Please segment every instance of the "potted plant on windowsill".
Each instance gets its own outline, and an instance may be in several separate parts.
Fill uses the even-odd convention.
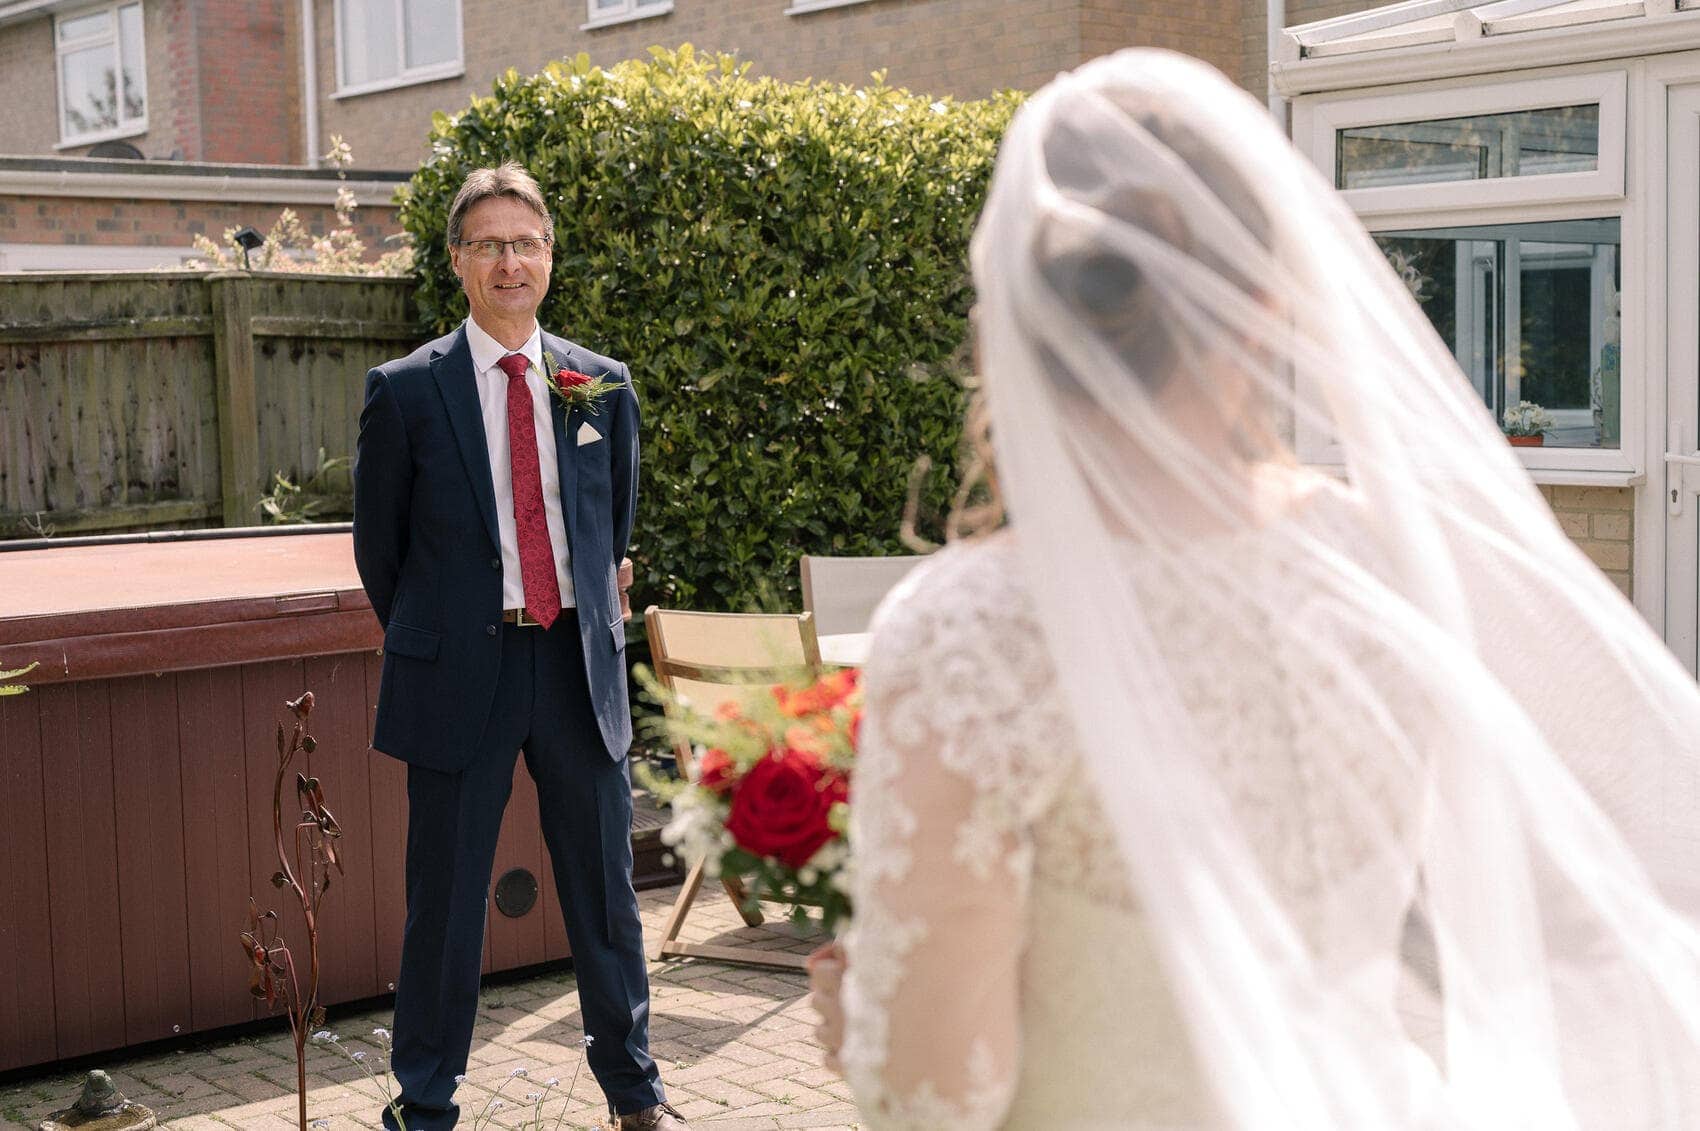
[[[1550,413],[1539,404],[1525,400],[1506,410],[1502,422],[1502,428],[1512,446],[1540,446],[1544,444],[1544,433],[1556,424]]]

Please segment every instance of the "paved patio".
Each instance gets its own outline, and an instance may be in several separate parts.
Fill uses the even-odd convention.
[[[843,1082],[820,1066],[804,975],[701,960],[652,963],[652,1048],[673,1102],[694,1126],[710,1131],[775,1131],[789,1128],[856,1129],[856,1112]],[[553,973],[488,989],[483,993],[466,1084],[461,1088],[462,1127],[546,1131],[580,1131],[597,1126],[605,1110],[600,1093],[581,1061],[577,988],[572,973]],[[288,1032],[141,1058],[112,1057],[105,1066],[127,1098],[149,1105],[171,1131],[281,1130],[296,1125],[295,1064]],[[309,1119],[327,1121],[328,1128],[376,1128],[381,1085],[340,1051],[318,1044],[309,1057]],[[759,929],[744,928],[720,886],[706,883],[682,935],[690,941],[760,940],[767,947],[806,954],[819,939],[799,935],[782,921]],[[1414,923],[1405,938],[1406,974],[1401,990],[1402,1011],[1411,1035],[1438,1057],[1441,1027],[1432,946]],[[0,1088],[0,1129],[34,1131],[43,1117],[75,1100],[81,1073],[51,1075]],[[374,1058],[381,1050],[372,1030],[391,1024],[387,1010],[334,1018],[344,1048]],[[647,932],[653,939],[678,889],[673,887],[639,893]],[[526,1096],[543,1093],[541,1106]]]
[[[672,1101],[693,1125],[718,1131],[856,1127],[855,1112],[842,1081],[820,1067],[804,975],[697,960],[652,963],[652,1047]],[[480,1127],[515,1129],[569,1130],[596,1127],[606,1108],[576,1044],[582,1036],[576,983],[570,971],[488,988],[482,997],[466,1083],[459,1092],[465,1129],[485,1110]],[[279,1034],[140,1058],[111,1057],[105,1066],[127,1098],[150,1106],[171,1131],[279,1129],[296,1126],[295,1063],[288,1030]],[[329,1129],[377,1128],[380,1084],[342,1053],[320,1044],[309,1055],[309,1120],[327,1120]],[[743,927],[723,891],[706,883],[683,933],[688,940],[764,937],[775,947],[805,953],[816,944],[784,924],[755,930]],[[0,1087],[0,1128],[34,1130],[42,1118],[76,1099],[81,1073],[63,1073]],[[334,1016],[331,1025],[345,1048],[378,1056],[372,1029],[391,1024],[387,1009],[350,1016]],[[646,929],[653,939],[677,887],[640,893]],[[543,1092],[541,1107],[526,1096]]]

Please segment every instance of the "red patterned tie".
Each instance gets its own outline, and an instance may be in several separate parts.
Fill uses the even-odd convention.
[[[497,364],[509,377],[507,401],[512,490],[526,612],[547,630],[561,610],[561,597],[544,504],[531,396],[525,378],[529,364],[525,355],[514,353],[502,357]]]

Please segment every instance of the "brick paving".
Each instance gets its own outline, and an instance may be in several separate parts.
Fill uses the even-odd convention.
[[[820,1067],[804,975],[695,959],[651,963],[652,1046],[671,1100],[700,1131],[776,1131],[793,1128],[855,1129],[857,1117],[844,1082]],[[592,1077],[580,1064],[577,986],[569,971],[486,988],[481,1000],[462,1103],[461,1126],[522,1131],[576,1131],[602,1127],[603,1101]],[[152,1108],[169,1131],[225,1131],[230,1128],[280,1131],[296,1125],[295,1068],[291,1041],[284,1033],[140,1058],[111,1057],[104,1065],[127,1097]],[[327,1121],[330,1129],[377,1128],[380,1086],[344,1054],[316,1045],[309,1056],[309,1119]],[[779,907],[772,926],[745,928],[719,885],[705,884],[682,935],[691,941],[759,941],[764,947],[806,953],[819,941],[786,925]],[[1407,931],[1400,1005],[1409,1032],[1431,1055],[1440,1056],[1441,1023],[1432,944],[1414,922]],[[43,1117],[75,1100],[82,1074],[71,1072],[0,1086],[0,1131],[34,1130]],[[387,1009],[333,1019],[344,1048],[378,1055],[372,1029],[391,1024]],[[646,930],[653,940],[678,888],[639,893]],[[545,1091],[541,1108],[524,1102],[528,1093]]]
[[[693,959],[651,963],[652,1001],[651,1045],[671,1100],[693,1126],[716,1131],[775,1131],[788,1128],[851,1129],[858,1125],[844,1082],[820,1067],[804,975]],[[463,1129],[476,1126],[510,1131],[599,1128],[606,1108],[576,1044],[582,1035],[576,983],[569,971],[486,988],[482,995],[466,1082],[459,1091]],[[296,1125],[295,1064],[288,1030],[277,1034],[139,1058],[114,1055],[103,1064],[127,1098],[152,1108],[169,1131],[281,1130]],[[378,1128],[381,1085],[344,1054],[321,1045],[309,1052],[309,1120],[326,1120],[331,1129]],[[744,928],[720,887],[706,883],[682,935],[695,941],[761,938],[774,948],[806,952],[818,942],[782,922],[758,929]],[[82,1073],[61,1073],[0,1086],[0,1129],[34,1131],[42,1118],[74,1101]],[[375,1058],[381,1052],[372,1029],[391,1024],[388,1009],[332,1018],[344,1048]],[[639,893],[646,929],[654,938],[677,887]],[[524,1098],[539,1091],[545,1095],[540,1108]]]

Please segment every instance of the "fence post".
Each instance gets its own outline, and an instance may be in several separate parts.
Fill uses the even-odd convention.
[[[259,491],[259,434],[255,371],[255,353],[252,329],[253,299],[250,274],[242,271],[217,271],[206,276],[211,292],[215,359],[223,526],[251,525],[254,519],[253,502]]]

